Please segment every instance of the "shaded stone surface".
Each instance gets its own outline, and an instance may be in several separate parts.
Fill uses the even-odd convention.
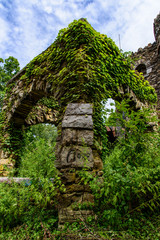
[[[93,144],[93,131],[91,130],[77,130],[69,128],[65,128],[63,131],[62,141],[62,145],[68,145],[72,143],[80,145],[85,145],[92,146]]]
[[[71,115],[67,116],[64,116],[62,123],[62,128],[76,128],[89,129],[93,129],[93,123],[92,116],[90,115]]]
[[[69,105],[67,106],[65,114],[66,116],[71,115],[92,115],[93,113],[93,108],[92,104],[86,103],[85,104],[81,103],[69,103],[71,104],[67,104]]]

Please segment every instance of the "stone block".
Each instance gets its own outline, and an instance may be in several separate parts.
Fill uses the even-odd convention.
[[[3,151],[4,150],[0,150],[0,159],[4,159],[8,158],[8,153]],[[7,138],[6,134],[4,137],[5,138]]]
[[[93,203],[94,203],[94,198],[93,194],[86,192],[85,192],[82,197],[82,203],[86,202]]]
[[[77,137],[77,143],[81,145],[88,144],[86,145],[92,146],[93,144],[93,142],[94,134],[92,130],[78,130]]]
[[[74,143],[78,142],[77,141],[77,131],[75,129],[67,128],[65,129],[63,129],[62,136],[62,145],[68,145]]]
[[[61,167],[73,167],[77,168],[82,167],[93,167],[93,158],[92,149],[90,147],[74,146],[70,146],[68,147],[64,146],[60,154],[61,163]]]
[[[93,131],[91,130],[79,130],[68,128],[64,129],[63,128],[62,139],[62,145],[76,144],[84,146],[85,145],[92,146],[93,144]]]
[[[3,165],[8,165],[10,162],[10,160],[8,159],[0,159],[0,164]]]
[[[72,128],[93,129],[93,124],[92,115],[72,115],[68,116],[64,116],[62,123],[62,128]]]
[[[61,162],[59,158],[56,158],[55,162],[54,160],[54,165],[57,169],[61,168]]]
[[[55,154],[56,158],[54,162],[54,164],[56,168],[60,168],[61,166],[61,161],[60,157],[61,149],[62,148],[59,141],[58,143],[57,141],[55,148]]]
[[[85,190],[85,185],[83,184],[76,183],[78,184],[72,183],[74,184],[68,185],[66,187],[66,193],[71,193],[80,192],[84,192]]]
[[[92,115],[93,113],[93,108],[92,104],[86,103],[69,103],[71,104],[67,104],[69,105],[67,106],[65,114],[66,116],[71,115]]]

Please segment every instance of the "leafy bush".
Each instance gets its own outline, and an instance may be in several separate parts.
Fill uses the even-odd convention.
[[[55,160],[54,148],[56,136],[56,127],[49,125],[36,125],[27,130],[24,137],[25,143],[21,156],[21,165],[18,173],[20,177],[30,177],[30,181],[27,181],[20,184],[15,182],[0,184],[0,231],[1,233],[0,238],[7,239],[25,239],[27,235],[29,240],[31,235],[33,239],[42,239],[44,235],[49,236],[53,230],[57,228],[57,221],[58,223],[56,204],[56,196],[58,191],[63,190],[63,186],[57,173],[57,171],[54,166],[54,158]],[[55,179],[51,181],[50,178],[54,178]],[[13,230],[14,234],[11,234]]]
[[[56,170],[54,166],[55,154],[55,146],[57,133],[56,128],[55,126],[46,124],[39,124],[29,128],[26,132],[24,136],[24,142],[25,142],[23,150],[22,148],[21,159],[21,164],[19,170],[19,176],[24,177],[39,178],[43,177],[44,178],[53,178],[54,175]]]
[[[144,222],[151,223],[149,219],[153,217],[158,218],[160,201],[160,133],[155,114],[150,109],[143,109],[136,112],[131,110],[128,103],[123,101],[121,104],[116,104],[117,109],[115,113],[112,113],[107,122],[107,126],[116,126],[119,131],[119,137],[110,150],[110,154],[107,155],[104,164],[104,168],[103,181],[98,182],[98,178],[91,178],[90,185],[95,195],[96,201],[96,211],[97,211],[99,226],[116,230],[124,230],[133,231],[132,234],[134,234],[139,238],[138,234],[143,230]],[[143,234],[147,237],[147,226]],[[155,130],[152,129],[153,123],[155,123]]]
[[[56,135],[55,128],[50,125],[39,125],[31,128],[26,132],[25,139],[25,146],[22,153],[22,159],[19,176],[31,177],[32,181],[27,186],[14,183],[8,184],[0,184],[0,227],[1,231],[0,238],[5,239],[65,239],[66,234],[79,234],[82,229],[86,235],[89,234],[96,239],[134,239],[156,240],[160,238],[160,213],[159,209],[160,199],[160,132],[155,115],[149,109],[143,109],[136,112],[131,110],[127,101],[120,104],[116,104],[116,112],[111,114],[106,124],[109,126],[116,126],[118,130],[119,136],[110,149],[110,153],[106,157],[104,162],[103,177],[99,178],[84,169],[79,173],[85,185],[89,183],[95,197],[95,204],[94,209],[97,216],[96,220],[91,219],[89,222],[75,223],[69,228],[67,224],[65,230],[61,232],[57,230],[57,225],[58,221],[56,207],[56,195],[58,191],[63,191],[64,188],[60,180],[54,167],[54,146]],[[54,183],[48,180],[54,176]],[[155,131],[151,127],[155,122]]]

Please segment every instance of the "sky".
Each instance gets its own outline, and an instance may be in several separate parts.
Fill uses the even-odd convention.
[[[53,43],[60,29],[67,27],[74,19],[87,18],[88,22],[93,26],[95,30],[106,35],[114,40],[117,46],[121,47],[123,51],[137,51],[141,46],[142,48],[154,42],[153,25],[154,18],[160,13],[160,0],[0,0],[0,58],[4,59],[12,56],[18,59],[21,69],[30,61]]]

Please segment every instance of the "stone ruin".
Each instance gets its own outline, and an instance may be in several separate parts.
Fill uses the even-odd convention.
[[[153,28],[154,30],[155,42],[151,44],[152,43],[147,44],[149,45],[143,48],[139,48],[137,52],[135,53],[133,53],[133,58],[137,59],[135,63],[135,69],[139,72],[143,73],[145,80],[149,81],[150,85],[154,87],[156,91],[158,98],[157,108],[159,119],[160,117],[160,13],[154,20]]]
[[[33,64],[28,65],[23,69],[8,82],[8,94],[4,102],[2,113],[4,113],[4,126],[2,130],[0,157],[0,175],[5,177],[8,173],[4,166],[11,168],[16,167],[17,156],[10,150],[10,146],[6,144],[8,137],[10,137],[13,130],[21,132],[25,128],[32,125],[40,123],[51,123],[57,126],[58,132],[56,147],[56,158],[55,165],[61,175],[61,178],[66,188],[66,192],[61,194],[59,201],[58,211],[59,215],[59,226],[63,226],[65,222],[72,222],[77,219],[84,218],[93,214],[92,210],[78,210],[74,208],[75,204],[81,204],[85,203],[94,204],[94,198],[88,185],[81,183],[77,171],[85,167],[87,171],[99,177],[99,181],[102,181],[103,169],[103,165],[100,152],[95,143],[96,142],[94,130],[95,126],[94,114],[95,114],[94,102],[91,98],[90,93],[85,93],[75,102],[71,97],[62,103],[63,96],[67,90],[63,84],[54,83],[54,90],[50,81],[47,80],[50,75],[54,75],[54,71],[50,71],[50,64],[47,57],[49,50],[47,49],[34,60]],[[158,37],[159,31],[157,25],[160,26],[160,14],[155,21],[155,29],[156,42],[143,49],[141,49],[133,55],[142,58],[136,62],[135,67],[137,71],[143,72],[145,78],[149,80],[151,85],[156,89],[159,100],[160,75],[159,64],[160,60],[159,49],[160,42]],[[127,87],[127,92],[138,109],[142,103],[137,97],[131,89]],[[39,101],[44,98],[52,99],[55,107],[47,106]],[[120,86],[118,91],[122,96],[126,93],[126,88]],[[41,72],[37,74],[35,70],[40,68]],[[65,61],[60,65],[65,68]],[[30,74],[31,68],[35,74]],[[82,51],[82,45],[80,45],[80,51]],[[101,145],[101,138],[98,143]],[[55,76],[59,76],[57,71]],[[78,91],[83,90],[79,87]],[[42,61],[41,56],[45,58]],[[140,66],[143,66],[144,72]],[[28,75],[30,80],[28,81]]]

